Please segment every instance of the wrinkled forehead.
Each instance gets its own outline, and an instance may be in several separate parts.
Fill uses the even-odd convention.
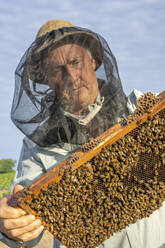
[[[84,59],[89,56],[89,51],[87,49],[80,45],[78,44],[70,43],[68,44],[63,44],[50,50],[49,51],[47,54],[47,62],[49,59],[49,61],[54,63],[58,63],[62,61],[69,61],[78,58]]]

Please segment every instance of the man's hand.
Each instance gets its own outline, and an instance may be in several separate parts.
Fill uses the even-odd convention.
[[[4,233],[7,236],[11,239],[20,240],[25,242],[37,238],[43,230],[43,226],[41,226],[41,222],[38,218],[36,221],[35,216],[31,215],[26,215],[26,211],[25,213],[21,208],[15,208],[8,206],[7,201],[12,196],[8,196],[3,198],[0,202],[0,232]],[[15,193],[23,189],[24,188],[20,185],[16,185],[13,192]]]

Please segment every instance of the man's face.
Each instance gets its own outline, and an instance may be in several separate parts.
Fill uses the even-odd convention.
[[[58,97],[63,108],[67,111],[76,114],[82,114],[86,110],[88,105],[94,103],[98,93],[98,85],[95,70],[95,61],[91,57],[89,51],[79,45],[75,44],[65,44],[49,52],[45,62],[46,62],[47,66],[47,84],[53,89],[54,89]]]

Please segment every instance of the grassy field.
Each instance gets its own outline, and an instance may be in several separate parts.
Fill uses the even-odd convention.
[[[9,193],[9,189],[12,181],[14,179],[15,171],[8,173],[1,173],[0,176],[0,199]]]

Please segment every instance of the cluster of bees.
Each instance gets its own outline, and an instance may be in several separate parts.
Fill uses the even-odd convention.
[[[94,138],[89,141],[90,142],[83,144],[85,145],[82,145],[81,149],[83,152],[87,152],[91,150],[98,145],[101,141],[102,140],[98,138]]]
[[[74,171],[71,169],[65,170],[62,179],[57,183],[50,183],[47,188],[42,188],[38,196],[25,189],[25,196],[30,194],[31,198],[26,197],[25,202],[48,227],[49,231],[59,240],[65,245],[70,248],[74,247],[83,248],[92,248],[96,247],[110,237],[114,233],[118,232],[130,224],[134,223],[139,219],[147,217],[157,209],[160,208],[165,197],[165,108],[157,114],[143,123],[113,144],[108,145],[102,149],[100,153]],[[149,93],[139,100],[139,105],[132,118],[133,121],[136,115],[140,114],[155,104],[158,100],[155,96]]]
[[[72,154],[67,162],[67,165],[70,166],[79,159],[79,156],[74,154],[73,155]]]
[[[158,103],[160,99],[159,98],[159,97],[154,94],[150,92],[149,92],[145,94],[137,100],[137,107],[133,113],[126,118],[123,118],[123,120],[121,122],[124,126],[129,124],[133,121],[135,120],[141,115],[145,113],[149,113],[151,108],[157,103]]]

